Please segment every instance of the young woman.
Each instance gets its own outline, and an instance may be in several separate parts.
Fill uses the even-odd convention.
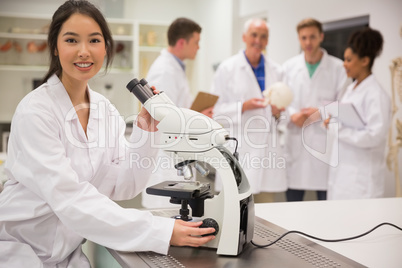
[[[81,249],[81,244],[87,239],[109,248],[124,251],[153,251],[166,254],[170,245],[199,246],[213,239],[213,236],[200,237],[201,235],[215,232],[213,228],[198,228],[201,222],[190,223],[154,216],[150,213],[131,209],[123,209],[110,199],[131,199],[145,187],[151,171],[129,166],[129,155],[135,149],[129,149],[124,138],[125,124],[108,100],[88,87],[88,81],[101,69],[105,56],[109,67],[113,54],[113,41],[106,22],[100,11],[87,1],[70,1],[64,3],[54,14],[48,36],[51,60],[50,68],[43,84],[24,98],[17,108],[12,123],[6,171],[9,178],[0,197],[0,264],[5,267],[90,267],[89,263]],[[143,130],[155,131],[154,123],[147,111],[142,108],[132,135],[144,135]],[[142,157],[153,157],[156,151],[150,149],[147,156],[142,149]]]
[[[340,102],[353,104],[365,123],[364,128],[360,129],[344,126],[340,123],[337,140],[339,149],[333,156],[339,158],[338,166],[330,170],[328,185],[328,199],[354,199],[382,197],[384,192],[385,162],[385,154],[387,134],[391,120],[390,99],[386,92],[382,89],[371,71],[375,58],[381,53],[383,42],[382,35],[376,30],[365,28],[352,34],[344,54],[344,66],[348,76],[354,79],[353,83],[348,87]]]

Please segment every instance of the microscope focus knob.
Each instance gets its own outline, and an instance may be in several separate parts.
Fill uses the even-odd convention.
[[[216,220],[215,220],[211,218],[206,218],[205,220],[204,218],[202,225],[201,224],[199,228],[207,228],[211,227],[215,229],[215,232],[213,233],[202,235],[203,236],[216,235],[219,231],[219,226]]]

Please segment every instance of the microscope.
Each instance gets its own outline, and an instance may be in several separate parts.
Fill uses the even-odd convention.
[[[179,218],[186,221],[196,217],[203,221],[201,227],[214,227],[216,238],[203,246],[217,249],[217,254],[235,256],[241,253],[252,239],[254,231],[254,203],[248,180],[241,167],[236,156],[223,146],[230,138],[227,131],[215,121],[204,115],[191,110],[177,107],[163,91],[155,95],[145,79],[134,79],[127,84],[127,89],[135,95],[154,119],[160,122],[157,126],[161,136],[158,146],[167,152],[172,158],[179,176],[184,176],[185,181],[166,181],[147,188],[147,193],[156,195],[169,196],[172,203],[181,204],[180,214]],[[209,183],[202,183],[198,181],[190,181],[193,169],[205,176],[211,169],[216,173],[216,179],[221,179],[222,189],[218,194],[212,194]]]

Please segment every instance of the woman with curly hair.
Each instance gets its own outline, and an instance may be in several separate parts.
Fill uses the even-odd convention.
[[[367,27],[357,31],[351,35],[344,53],[344,67],[348,76],[355,81],[347,89],[340,102],[345,103],[352,103],[361,117],[364,124],[363,128],[355,128],[346,126],[339,122],[338,135],[338,156],[339,162],[337,167],[330,169],[328,185],[328,199],[355,199],[384,197],[385,159],[386,139],[391,119],[390,98],[371,72],[375,59],[382,52],[383,40],[381,32]],[[332,126],[327,122],[328,128],[334,130]]]

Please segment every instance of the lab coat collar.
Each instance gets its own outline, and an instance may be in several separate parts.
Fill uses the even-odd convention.
[[[185,71],[185,67],[186,67],[184,62],[175,55],[173,54],[171,54],[179,64],[180,66],[183,70],[184,71]]]
[[[320,63],[317,69],[321,67],[320,66],[325,68],[329,61],[328,60],[328,53],[325,49],[321,48],[321,50],[323,53],[322,57],[320,61]]]
[[[373,79],[374,79],[374,76],[375,75],[371,74],[363,80],[352,92],[356,92],[360,91],[363,88],[365,88],[366,84],[371,84]],[[351,88],[354,88],[356,83],[357,83],[356,79],[353,83],[353,87]]]
[[[256,69],[260,67],[262,64],[265,68],[265,62],[266,64],[265,58],[263,54],[262,53],[258,64],[256,68]],[[245,50],[243,50],[244,58],[245,56],[246,60],[248,63],[252,68],[254,71],[254,67],[251,64],[248,58],[247,57]]]
[[[326,69],[329,62],[328,59],[328,55],[327,51],[323,48],[320,48],[323,53],[320,63],[315,71],[313,75],[310,79],[312,79],[317,76],[317,73],[319,73],[321,69]],[[303,67],[302,69],[307,76],[310,77],[309,74],[308,69],[306,65],[305,55],[304,50],[301,54],[300,60],[302,61],[300,66],[304,66]]]
[[[74,120],[78,118],[70,98],[64,86],[56,74],[54,74],[49,78],[47,82],[51,88],[50,92],[53,96],[55,101],[59,106],[66,121]],[[90,112],[89,119],[98,119],[104,117],[104,113],[100,112],[98,108],[99,103],[101,100],[100,96],[94,92],[90,88],[87,84],[87,88],[90,104]]]
[[[245,55],[245,50],[240,50],[238,53],[238,55],[244,60],[241,63],[241,67],[244,68],[248,66],[250,66],[251,71],[252,70],[248,60]],[[267,68],[267,63],[268,65],[267,58],[267,57],[263,55],[263,57],[265,68]]]
[[[320,61],[321,62],[320,64],[321,66],[321,63],[326,62],[328,57],[328,53],[324,48],[320,48],[320,49],[323,53],[322,57]],[[301,56],[301,58],[303,62],[307,61],[305,59],[305,54],[303,50],[301,53],[302,58]]]
[[[168,49],[164,49],[161,51],[161,55],[163,56],[172,58],[172,60],[176,63],[174,64],[177,68],[178,67],[184,71],[185,71],[185,63],[179,59],[174,55],[167,50]],[[181,61],[182,65],[178,62]]]

